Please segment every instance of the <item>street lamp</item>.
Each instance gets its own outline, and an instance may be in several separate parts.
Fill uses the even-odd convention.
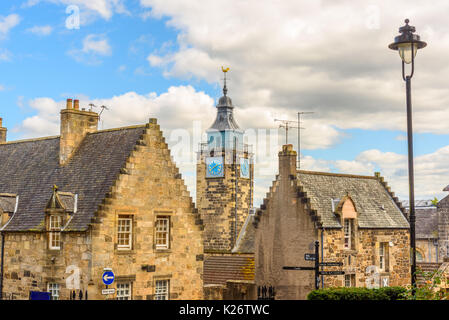
[[[405,25],[399,28],[400,35],[395,38],[394,42],[389,45],[389,48],[393,50],[397,50],[402,60],[402,76],[406,84],[407,119],[408,153],[409,190],[409,211],[410,233],[411,259],[412,259],[411,268],[411,282],[413,295],[415,294],[416,284],[416,252],[415,229],[415,214],[414,191],[414,180],[413,157],[413,137],[412,120],[411,97],[411,79],[414,73],[414,60],[418,49],[424,48],[427,44],[420,40],[420,36],[415,34],[415,27],[408,25],[409,21],[407,18],[405,21]],[[409,75],[405,75],[405,64],[411,64],[411,70]]]

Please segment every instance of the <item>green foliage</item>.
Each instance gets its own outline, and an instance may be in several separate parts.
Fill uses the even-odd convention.
[[[433,200],[431,200],[432,204],[432,205],[437,206],[438,202],[439,202],[437,198],[435,196]]]
[[[407,290],[403,295],[403,299],[408,300],[449,300],[449,294],[439,289],[440,285],[444,283],[445,284],[447,280],[443,275],[441,271],[436,270],[432,272],[425,272],[418,268],[416,274],[418,279],[420,275],[423,280],[419,284],[415,290],[415,294],[414,296],[410,285]]]
[[[398,300],[403,299],[404,294],[406,294],[407,289],[402,287],[385,287],[377,289],[371,289],[359,287],[356,288],[354,287],[349,288],[344,287],[340,288],[335,288],[321,289],[315,290],[309,293],[307,297],[308,300]]]

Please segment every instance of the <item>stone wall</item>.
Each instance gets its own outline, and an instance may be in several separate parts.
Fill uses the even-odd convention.
[[[422,261],[419,261],[417,257],[417,262],[435,263],[440,262],[443,260],[438,256],[439,248],[438,243],[438,239],[425,239],[416,239],[416,244],[417,252],[418,252],[422,255],[423,259]]]
[[[29,299],[29,291],[47,291],[47,283],[60,283],[60,299],[69,299],[69,295],[72,288],[68,289],[66,285],[66,279],[70,282],[76,275],[76,269],[80,270],[80,286],[76,289],[86,290],[89,279],[89,264],[91,243],[88,233],[66,233],[62,234],[62,242],[61,251],[49,250],[47,244],[47,233],[11,233],[7,232],[5,236],[4,265],[3,292],[4,299]]]
[[[438,243],[440,255],[440,261],[443,261],[443,259],[449,257],[449,196],[447,196],[439,202],[437,206],[438,208],[438,231],[439,243]]]
[[[314,253],[314,242],[318,237],[314,224],[306,212],[304,206],[296,195],[296,188],[291,185],[292,180],[288,178],[275,182],[264,204],[266,209],[262,211],[256,231],[255,250],[255,257],[256,269],[255,280],[256,286],[274,286],[276,291],[276,299],[283,300],[292,300],[305,299],[306,295],[314,288],[313,271],[301,271],[283,270],[283,266],[313,266],[313,262],[304,260],[304,253]]]
[[[406,229],[394,229],[390,230],[384,229],[358,229],[358,232],[354,250],[349,250],[344,248],[344,235],[342,229],[333,229],[324,231],[324,261],[329,262],[342,262],[344,267],[324,267],[328,271],[342,270],[349,275],[354,275],[355,281],[355,286],[362,287],[373,285],[375,280],[367,269],[370,265],[379,267],[379,244],[389,242],[386,258],[386,265],[385,272],[380,272],[381,282],[383,278],[388,278],[388,282],[389,286],[404,286],[409,285],[411,280],[410,269],[409,242],[409,231]],[[336,276],[324,276],[324,287],[340,287],[345,285],[344,279],[344,275]],[[382,282],[378,285],[382,286]]]

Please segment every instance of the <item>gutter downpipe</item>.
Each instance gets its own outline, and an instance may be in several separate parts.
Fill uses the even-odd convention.
[[[4,245],[5,239],[4,232],[2,229],[1,234],[1,254],[0,279],[0,300],[3,300],[3,283],[4,265]]]
[[[321,261],[324,262],[324,234],[325,228],[322,227],[321,230]],[[324,277],[322,273],[321,276],[321,288],[324,288]],[[321,271],[323,271],[324,266],[321,266]]]

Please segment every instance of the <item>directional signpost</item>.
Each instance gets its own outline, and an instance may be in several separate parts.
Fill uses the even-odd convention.
[[[104,268],[104,271],[102,275],[102,280],[105,285],[106,285],[106,289],[103,289],[102,292],[103,295],[108,295],[113,294],[115,293],[115,289],[113,288],[110,289],[107,287],[113,283],[115,279],[115,275],[114,274],[110,268]]]
[[[343,266],[343,262],[319,262],[319,242],[315,240],[315,253],[306,253],[303,258],[307,261],[315,261],[315,267],[307,267],[285,266],[282,268],[285,270],[310,270],[308,271],[315,270],[315,289],[319,289],[319,275],[343,275],[346,273],[343,271],[319,271],[320,266],[324,267],[325,266],[329,267],[334,266]]]
[[[322,262],[318,265],[323,266],[343,266],[343,263],[341,262]]]
[[[320,274],[323,275],[343,275],[346,273],[343,271],[320,271]]]
[[[307,261],[315,261],[316,259],[316,255],[314,254],[307,253],[304,255],[304,259]]]

